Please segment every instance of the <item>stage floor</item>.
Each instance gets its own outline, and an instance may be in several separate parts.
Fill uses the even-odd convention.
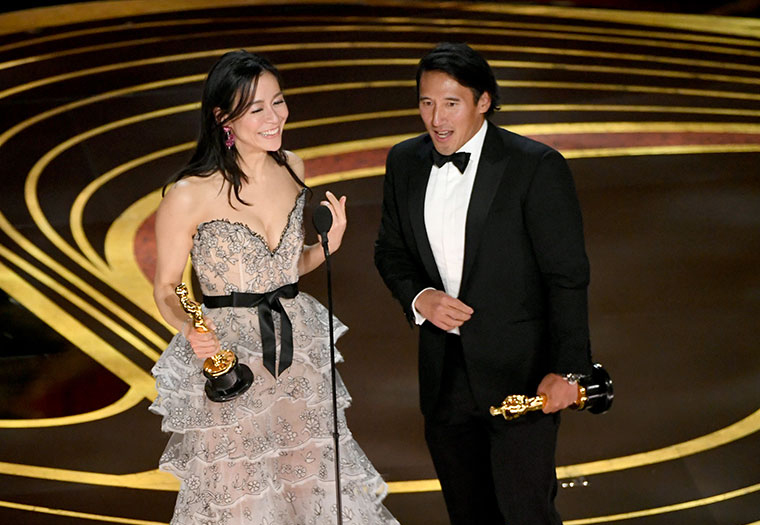
[[[0,523],[59,525],[78,523],[160,524],[169,522],[178,484],[155,467],[168,438],[147,408],[155,394],[150,369],[172,335],[153,306],[150,279],[154,269],[153,215],[165,180],[187,160],[196,137],[202,81],[210,66],[224,51],[243,48],[266,55],[281,69],[290,113],[284,144],[304,157],[315,206],[325,189],[348,196],[349,231],[333,263],[336,313],[351,329],[337,344],[346,360],[339,368],[354,401],[347,414],[351,431],[390,486],[386,504],[403,525],[442,525],[449,522],[425,445],[417,402],[416,337],[375,271],[371,254],[379,220],[385,154],[394,143],[425,131],[416,111],[414,76],[418,59],[441,40],[465,41],[488,57],[501,87],[502,109],[492,119],[496,124],[554,146],[570,160],[580,198],[591,266],[590,315],[593,353],[613,375],[616,397],[613,409],[605,415],[569,412],[564,415],[558,453],[559,507],[566,524],[607,523],[717,525],[760,525],[760,322],[760,22],[756,19],[467,2],[339,1],[270,1],[108,2],[0,14],[0,323]],[[303,278],[300,288],[326,302],[323,268]]]

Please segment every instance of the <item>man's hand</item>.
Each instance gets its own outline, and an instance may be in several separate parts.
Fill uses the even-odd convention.
[[[542,410],[547,414],[559,411],[577,402],[578,396],[578,385],[570,383],[561,376],[553,373],[548,373],[542,380],[537,389],[537,394],[546,396],[546,401]]]
[[[459,300],[449,295],[442,291],[430,289],[421,293],[414,304],[415,309],[425,318],[439,328],[446,331],[459,327],[471,318],[474,310]]]

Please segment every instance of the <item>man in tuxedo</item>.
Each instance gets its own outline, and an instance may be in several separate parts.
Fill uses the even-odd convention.
[[[562,523],[553,503],[557,488],[554,459],[560,410],[577,401],[579,377],[591,373],[587,311],[588,261],[586,257],[580,209],[572,177],[564,158],[550,147],[501,129],[487,120],[498,106],[498,87],[491,68],[481,56],[465,44],[444,43],[420,60],[417,75],[419,111],[428,133],[395,145],[387,156],[382,219],[375,247],[375,263],[384,281],[401,304],[410,322],[419,323],[419,384],[426,439],[453,525],[533,525]],[[547,395],[544,411],[531,412],[512,422],[489,415],[489,406],[498,405],[507,394]]]

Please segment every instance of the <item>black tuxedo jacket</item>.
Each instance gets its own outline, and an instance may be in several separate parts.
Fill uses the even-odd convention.
[[[520,393],[535,395],[538,384],[547,373],[591,373],[587,304],[589,266],[585,250],[581,213],[571,173],[563,156],[548,146],[501,129],[489,122],[469,205],[466,222],[464,264],[459,299],[474,309],[473,317],[460,328],[465,361],[473,395],[483,410],[500,403],[507,394]],[[432,165],[430,136],[425,134],[393,146],[387,157],[381,225],[375,247],[375,263],[385,283],[403,307],[410,322],[414,319],[410,303],[426,286],[444,290],[428,240],[424,220],[424,198]],[[445,332],[426,321],[420,328],[419,373],[422,414],[430,415],[438,398],[443,367]]]

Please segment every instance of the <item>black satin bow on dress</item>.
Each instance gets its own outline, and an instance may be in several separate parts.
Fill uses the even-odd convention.
[[[449,155],[443,155],[434,148],[432,150],[432,156],[434,164],[439,168],[448,162],[452,162],[462,174],[463,174],[469,161],[470,153],[466,152],[460,152]]]
[[[257,307],[262,342],[264,366],[275,378],[289,368],[293,359],[293,347],[292,324],[280,302],[280,298],[295,298],[298,293],[297,283],[293,283],[281,287],[273,291],[261,294],[241,292],[234,292],[230,295],[220,296],[203,296],[203,304],[209,308],[232,307]],[[281,314],[281,351],[279,363],[279,370],[276,369],[276,342],[272,310]]]

